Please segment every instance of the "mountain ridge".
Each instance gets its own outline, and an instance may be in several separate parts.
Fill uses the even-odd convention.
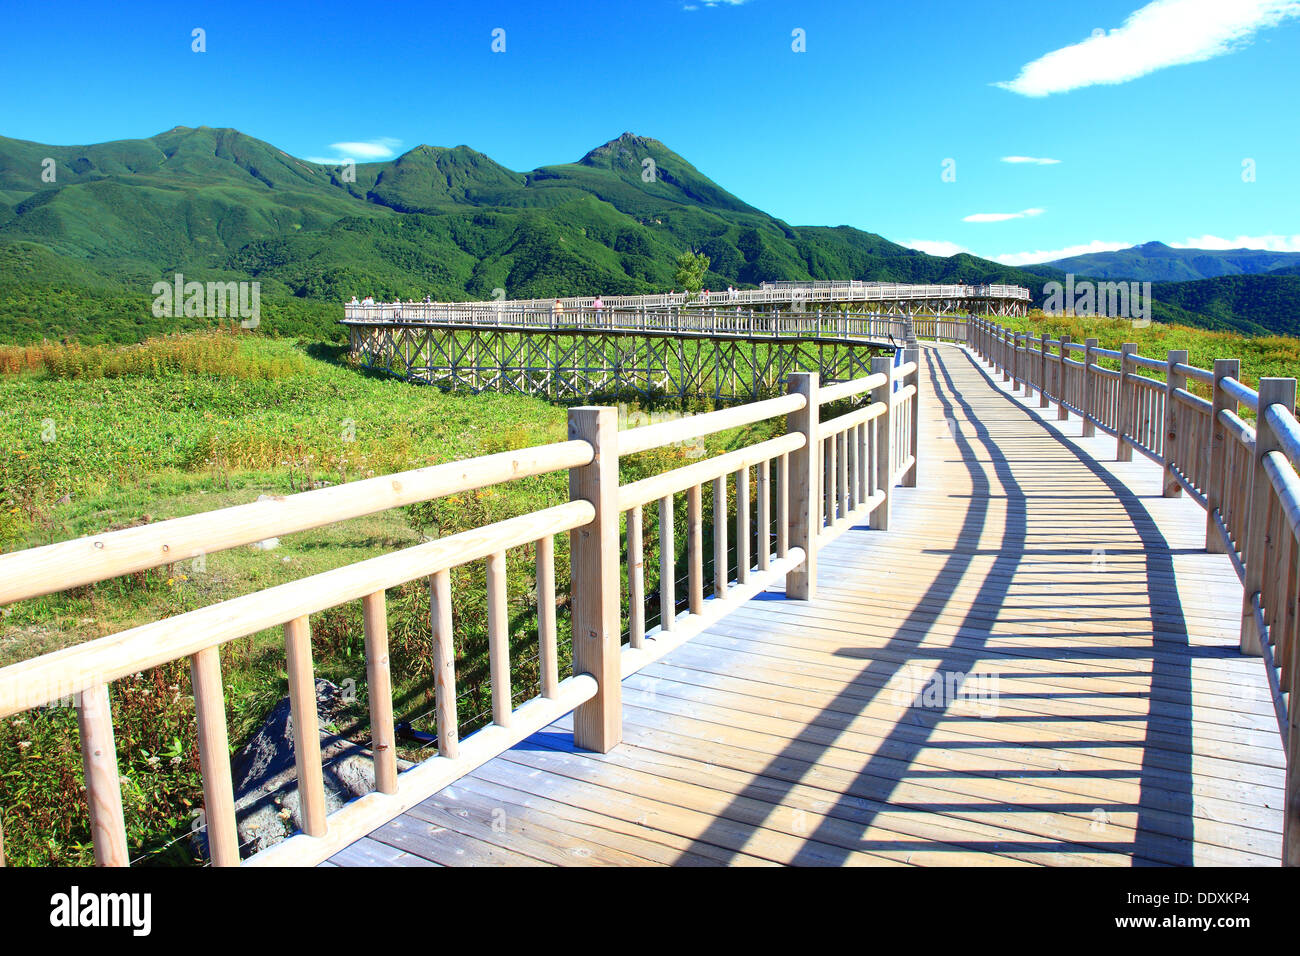
[[[264,296],[327,304],[358,296],[449,299],[490,298],[498,288],[520,298],[598,292],[610,294],[660,291],[674,286],[674,259],[685,249],[698,249],[712,260],[705,286],[754,285],[767,280],[855,279],[907,282],[992,282],[1025,285],[1040,302],[1044,280],[1064,278],[1051,264],[1019,269],[969,255],[936,257],[851,226],[795,226],[742,201],[657,139],[626,132],[570,161],[517,172],[465,144],[449,147],[421,144],[389,160],[350,165],[313,163],[233,128],[177,126],[151,137],[78,146],[52,146],[0,136],[0,262],[22,265],[0,273],[0,332],[19,325],[29,339],[50,323],[51,303],[77,302],[74,289],[112,302],[77,310],[77,315],[116,315],[124,327],[142,326],[124,311],[159,279],[178,271],[194,279],[250,279],[262,282]],[[1231,310],[1252,303],[1250,287],[1258,284],[1270,311],[1289,294],[1290,274],[1285,272],[1213,290],[1165,291],[1183,303],[1206,303],[1206,314],[1156,302],[1156,317],[1190,318],[1213,326],[1257,330],[1272,312],[1239,321]],[[60,331],[76,336],[89,318],[61,320]],[[53,160],[54,182],[43,181],[49,160]]]
[[[1232,275],[1265,275],[1300,266],[1300,252],[1280,252],[1247,248],[1216,250],[1192,248],[1176,248],[1159,241],[1152,241],[1111,252],[1088,253],[1026,267],[1030,272],[1042,268],[1111,280],[1124,279],[1142,281],[1186,281],[1215,278]]]

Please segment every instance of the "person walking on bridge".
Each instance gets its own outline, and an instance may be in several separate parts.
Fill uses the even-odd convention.
[[[598,326],[602,324],[604,316],[603,317],[604,304],[601,296],[598,294],[595,298],[592,305],[595,315],[596,325]]]
[[[562,320],[565,312],[561,299],[557,298],[552,307],[552,322],[553,326],[558,326]]]

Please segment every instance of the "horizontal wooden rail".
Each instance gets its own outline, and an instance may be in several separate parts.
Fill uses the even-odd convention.
[[[620,432],[618,438],[618,448],[620,456],[626,455],[685,441],[763,421],[775,417],[787,415],[805,406],[807,400],[801,395],[787,394],[775,398],[711,412],[648,425]],[[855,382],[844,383],[852,386]]]
[[[531,543],[541,536],[558,534],[590,523],[595,511],[586,501],[576,501],[487,525],[140,626],[0,669],[0,718],[57,700],[96,684],[109,682],[366,596],[397,585],[484,558],[493,553]]]
[[[438,465],[260,501],[7,554],[0,556],[0,604],[52,593],[277,537],[440,497],[586,464],[593,454],[589,443],[568,441]]]
[[[881,373],[876,373],[865,377],[823,387],[819,389],[819,402],[823,405],[858,395],[876,388],[885,383],[888,377]]]
[[[803,448],[807,440],[800,434],[787,434],[718,456],[621,486],[618,493],[618,509],[624,511],[714,480],[720,477]]]

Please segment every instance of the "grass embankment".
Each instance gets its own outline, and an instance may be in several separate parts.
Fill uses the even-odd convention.
[[[262,493],[279,494],[560,439],[565,435],[565,410],[540,400],[500,395],[453,395],[358,371],[341,362],[340,349],[236,333],[176,336],[122,349],[79,347],[0,348],[0,401],[8,413],[0,424],[0,548],[9,551],[255,500]],[[335,567],[567,500],[567,476],[559,472],[284,537],[274,551],[240,548],[6,607],[0,620],[1,665]],[[184,835],[201,798],[187,667],[180,662],[113,684],[115,726],[132,856],[158,863],[192,860]],[[55,706],[0,722],[0,802],[10,863],[75,864],[91,861],[74,710]],[[287,690],[282,635],[276,629],[230,643],[221,650],[232,746],[240,745]],[[389,612],[396,713],[432,733],[427,586],[422,581],[389,590]],[[465,732],[481,724],[490,708],[483,566],[476,564],[453,572],[460,720]],[[352,604],[312,616],[316,674],[357,691],[345,732],[364,740],[367,708],[360,608]],[[536,613],[530,548],[508,554],[513,689],[517,703],[537,693]],[[687,449],[666,449],[622,461],[623,481],[685,463]],[[706,442],[709,454],[769,436],[776,424],[715,436]],[[657,515],[646,510],[647,589],[657,589]],[[567,539],[556,540],[561,631],[567,626]],[[677,543],[685,541],[684,502],[678,501]],[[706,490],[706,530],[712,501]]]
[[[1045,316],[1039,311],[1027,317],[998,318],[993,320],[1006,328],[1041,335],[1045,329],[1052,338],[1068,333],[1073,343],[1082,343],[1088,338],[1096,338],[1102,348],[1117,350],[1125,343],[1132,342],[1138,346],[1138,354],[1148,357],[1164,359],[1170,350],[1188,350],[1189,365],[1212,370],[1215,359],[1234,358],[1241,360],[1242,381],[1254,389],[1260,377],[1295,377],[1300,375],[1300,338],[1278,335],[1248,336],[1233,332],[1204,330],[1183,326],[1152,323],[1144,327],[1135,327],[1130,320],[1101,317],[1077,317]],[[1205,385],[1192,383],[1191,390],[1206,393]],[[1102,360],[1103,364],[1114,367],[1116,363]]]

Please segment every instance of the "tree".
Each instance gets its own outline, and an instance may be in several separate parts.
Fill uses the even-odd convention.
[[[692,297],[701,290],[704,277],[709,270],[710,262],[709,257],[693,250],[688,250],[677,257],[674,278],[674,282],[682,287]]]

